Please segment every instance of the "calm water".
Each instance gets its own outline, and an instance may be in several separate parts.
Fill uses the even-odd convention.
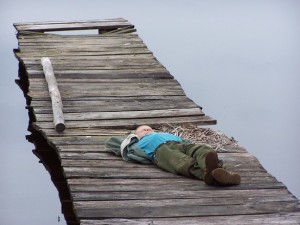
[[[252,154],[257,157],[265,168],[278,179],[284,183],[293,194],[300,198],[299,162],[300,154],[300,121],[298,117],[300,113],[299,88],[300,78],[299,73],[300,45],[299,19],[300,2],[295,0],[277,1],[260,0],[246,1],[198,1],[194,0],[180,1],[128,1],[114,0],[110,1],[72,2],[72,7],[66,2],[56,0],[42,4],[35,0],[23,1],[14,0],[0,2],[1,28],[0,43],[1,65],[0,69],[1,79],[1,117],[2,127],[0,131],[2,156],[0,166],[0,174],[2,181],[0,187],[0,224],[12,225],[17,224],[45,225],[66,224],[60,212],[60,204],[57,192],[47,172],[30,151],[35,147],[25,140],[28,118],[22,93],[14,82],[17,77],[18,61],[13,57],[12,49],[18,47],[12,22],[30,21],[85,20],[124,17],[136,25],[139,35],[158,59],[181,84],[187,95],[204,108],[204,112],[218,120],[218,124],[215,128],[234,138]]]

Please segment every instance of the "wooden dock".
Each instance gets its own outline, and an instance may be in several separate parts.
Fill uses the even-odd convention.
[[[230,187],[210,187],[200,181],[179,176],[164,172],[152,165],[144,165],[125,162],[105,149],[105,141],[112,136],[124,137],[139,124],[146,124],[156,127],[163,124],[215,125],[216,120],[204,114],[201,108],[186,96],[180,85],[168,71],[154,56],[139,37],[133,25],[124,19],[111,19],[113,20],[31,23],[14,23],[17,32],[18,46],[14,51],[19,63],[19,77],[16,81],[24,93],[29,114],[29,123],[28,130],[32,133],[26,138],[36,146],[34,151],[49,172],[52,180],[59,193],[63,213],[68,224],[92,225],[109,224],[159,225],[204,224],[300,224],[300,208],[299,200],[289,193],[285,185],[278,181],[261,166],[257,159],[240,146],[228,145],[218,152],[228,169],[239,172],[242,178],[242,185]],[[56,132],[53,122],[52,105],[41,63],[41,57],[50,57],[63,103],[63,111],[66,129],[61,133]],[[97,30],[98,34],[71,33],[79,30]],[[70,31],[70,34],[59,34],[60,31]]]

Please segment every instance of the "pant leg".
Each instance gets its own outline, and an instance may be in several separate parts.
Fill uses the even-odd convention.
[[[193,174],[191,174],[192,168],[196,165],[197,167],[197,162],[196,158],[190,156],[185,153],[185,144],[178,142],[170,142],[163,144],[158,147],[155,153],[154,162],[158,167],[169,172],[189,177],[193,177]]]
[[[197,163],[193,165],[190,169],[190,173],[195,177],[202,180],[204,175],[206,165],[205,164],[205,158],[208,152],[214,151],[209,145],[203,144],[196,145],[194,144],[185,144],[185,148],[183,148],[183,153],[195,159]]]

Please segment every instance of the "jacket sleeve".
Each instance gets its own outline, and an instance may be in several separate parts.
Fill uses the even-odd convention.
[[[108,139],[105,144],[106,149],[116,154],[117,156],[121,156],[121,152],[120,148],[122,141],[122,139],[116,137],[112,137]]]
[[[136,143],[138,142],[138,138],[133,135],[131,135],[123,139],[121,139],[116,137],[112,137],[107,140],[105,145],[107,150],[112,152],[121,157],[126,161],[136,162],[144,164],[152,164],[152,162],[142,149],[140,149]]]
[[[146,154],[137,144],[138,140],[137,136],[130,136],[130,135],[126,138],[130,138],[130,141],[129,141],[125,139],[121,145],[121,153],[124,160],[129,161],[133,161],[138,162],[144,164],[152,164],[152,161]],[[126,144],[123,143],[127,142],[126,143]]]
[[[134,143],[128,147],[128,155],[127,153],[128,158],[129,158],[137,162],[144,164],[150,164],[154,163],[152,161],[141,148],[140,149],[136,143]]]

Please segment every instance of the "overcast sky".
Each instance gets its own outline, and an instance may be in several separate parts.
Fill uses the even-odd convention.
[[[265,168],[279,180],[283,182],[293,194],[300,198],[300,167],[299,163],[300,129],[300,91],[299,87],[300,81],[300,45],[300,1],[296,0],[218,0],[187,0],[183,1],[169,0],[134,1],[114,0],[105,1],[95,0],[68,1],[56,0],[48,1],[26,0],[2,0],[0,4],[1,31],[0,40],[0,53],[1,95],[0,99],[1,125],[0,133],[1,143],[0,174],[1,179],[0,192],[0,224],[20,224],[43,225],[64,224],[64,220],[58,222],[58,216],[63,217],[60,213],[60,204],[56,190],[48,174],[32,153],[33,145],[26,141],[28,117],[22,92],[14,82],[18,74],[18,63],[13,54],[13,49],[18,47],[13,22],[84,20],[118,18],[123,17],[135,25],[139,35],[158,59],[181,84],[187,95],[204,108],[204,112],[218,120],[218,124],[215,128],[234,138],[252,154],[257,157]]]

